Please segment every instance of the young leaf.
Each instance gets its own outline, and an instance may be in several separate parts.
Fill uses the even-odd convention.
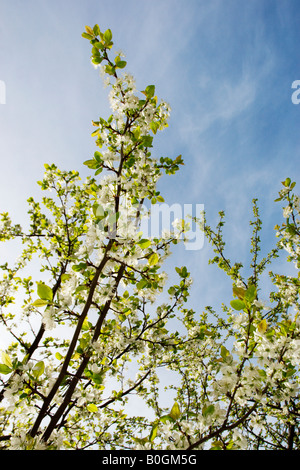
[[[150,442],[153,442],[157,434],[158,426],[158,424],[157,424],[153,426],[151,430],[151,432],[149,438]]]
[[[91,328],[91,324],[86,317],[83,323],[82,328],[83,331],[87,331]]]
[[[82,163],[88,167],[88,168],[93,169],[97,169],[99,166],[99,162],[94,159],[90,159],[83,162],[85,163]],[[98,129],[97,132],[98,134]]]
[[[102,162],[102,159],[103,155],[98,151],[97,150],[94,154],[94,157],[97,162],[100,163]]]
[[[93,32],[95,36],[98,36],[100,33],[100,29],[98,24],[96,24],[93,28]]]
[[[176,272],[181,276],[179,277],[185,278],[189,277],[189,274],[186,267],[184,266],[181,268],[177,267],[175,268]]]
[[[149,87],[148,85],[143,93],[148,99],[150,99],[154,96],[155,92],[155,86],[153,85],[149,85]]]
[[[247,290],[241,287],[233,287],[233,294],[236,298],[237,297],[242,300],[244,298],[246,291]]]
[[[95,37],[94,36],[89,34],[85,32],[83,32],[82,35],[82,37],[87,39],[91,40]]]
[[[154,121],[150,123],[150,127],[154,134],[156,134],[159,127],[159,123]]]
[[[138,246],[139,245],[141,249],[145,249],[149,247],[151,245],[151,241],[147,239],[142,239],[138,242]]]
[[[103,382],[103,374],[97,373],[93,373],[92,378],[93,382],[97,385],[101,385]]]
[[[223,344],[221,347],[221,356],[223,360],[226,360],[227,356],[228,358],[230,354],[226,347]]]
[[[89,411],[93,413],[97,412],[98,410],[97,406],[94,404],[91,403],[87,405],[88,412]]]
[[[137,289],[140,289],[138,290],[145,288],[147,285],[147,281],[145,279],[141,279],[137,284]]]
[[[35,300],[32,304],[32,306],[38,307],[42,307],[48,304],[48,301],[46,300],[40,299]]]
[[[179,403],[175,402],[171,410],[170,414],[171,418],[175,420],[175,421],[179,419],[181,415],[180,409],[178,404]]]
[[[11,373],[12,371],[12,369],[8,367],[8,366],[4,364],[0,364],[0,374],[6,374],[4,375]]]
[[[158,263],[159,259],[159,257],[157,253],[152,253],[148,260],[149,265],[152,266],[156,265]]]
[[[94,32],[92,28],[88,26],[85,26],[86,31],[89,35],[94,36]]]
[[[245,308],[245,304],[242,300],[236,299],[235,299],[231,301],[230,304],[235,310],[239,311]]]
[[[223,445],[222,441],[214,441],[213,443],[212,441],[212,445],[210,449],[211,450],[221,450],[223,449]],[[227,450],[227,447],[226,448]]]
[[[126,67],[127,63],[128,62],[120,60],[116,63],[116,67],[122,69]]]
[[[103,209],[102,205],[95,203],[92,207],[93,212],[96,217],[101,219],[106,217],[104,207]]]
[[[81,262],[77,265],[74,265],[72,266],[72,270],[76,272],[79,272],[85,269],[86,269],[87,265],[85,262]]]
[[[12,362],[8,354],[4,352],[2,352],[2,358],[3,364],[10,368],[11,370],[13,367]]]
[[[214,405],[210,404],[212,405],[205,406],[202,411],[202,415],[205,417],[209,415],[214,413],[215,409]]]
[[[34,367],[32,370],[32,373],[37,380],[42,374],[43,374],[45,369],[45,365],[43,361],[39,361]]]
[[[105,72],[110,75],[114,75],[115,71],[115,66],[107,65],[105,67]]]
[[[107,29],[104,33],[103,38],[106,44],[109,44],[111,42],[112,38],[112,33],[110,29]]]
[[[161,421],[164,425],[165,424],[171,421],[171,422],[175,420],[171,417],[171,415],[169,414],[167,415],[163,415],[160,419],[160,423]]]
[[[41,299],[46,300],[52,301],[53,297],[53,293],[51,288],[43,283],[38,283],[37,292],[38,295]]]
[[[257,328],[259,332],[259,333],[264,334],[266,332],[267,328],[267,323],[265,319],[264,319],[258,324]]]
[[[257,294],[256,287],[254,285],[250,285],[247,289],[245,295],[245,300],[251,303],[255,300]]]

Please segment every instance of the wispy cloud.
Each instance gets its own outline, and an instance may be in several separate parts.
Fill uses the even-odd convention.
[[[254,102],[256,94],[256,83],[247,76],[243,76],[238,83],[232,82],[228,80],[222,81],[220,83],[216,82],[213,88],[211,82],[200,85],[201,87],[201,93],[210,95],[210,99],[209,103],[205,99],[205,105],[199,102],[193,115],[189,114],[185,114],[184,122],[182,126],[182,133],[186,134],[197,133],[198,136],[220,121],[226,122],[236,118]],[[197,118],[195,115],[197,112]]]

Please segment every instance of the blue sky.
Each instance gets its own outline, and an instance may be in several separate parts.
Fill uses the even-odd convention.
[[[177,176],[161,178],[160,188],[168,204],[204,204],[209,221],[216,222],[218,210],[226,210],[228,250],[234,261],[246,259],[249,249],[249,220],[252,210],[251,199],[257,196],[262,216],[265,221],[263,238],[266,249],[272,244],[274,223],[281,222],[281,206],[273,203],[283,179],[289,176],[300,184],[299,172],[300,141],[299,136],[300,106],[292,103],[292,81],[300,79],[299,38],[300,0],[181,0],[105,0],[0,0],[0,78],[6,85],[6,104],[0,104],[0,211],[9,211],[16,223],[26,221],[26,199],[32,195],[39,199],[40,193],[36,181],[41,179],[45,163],[54,163],[63,169],[77,169],[84,177],[88,171],[81,163],[92,156],[95,150],[94,139],[90,137],[92,119],[108,115],[107,89],[90,63],[90,44],[80,36],[86,25],[99,24],[102,30],[111,28],[116,49],[125,51],[129,71],[135,76],[138,88],[142,90],[149,84],[155,84],[157,95],[170,103],[172,110],[169,128],[156,139],[153,155],[175,157],[182,153],[185,165]],[[194,278],[194,303],[200,309],[207,304],[220,305],[226,295],[231,296],[223,274],[206,263],[212,252],[206,244],[199,252],[176,249],[166,268],[187,264]],[[0,254],[7,256],[8,252],[2,248]]]

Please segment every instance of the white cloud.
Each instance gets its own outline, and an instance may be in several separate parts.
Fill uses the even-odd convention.
[[[247,76],[241,79],[239,83],[233,83],[228,80],[218,83],[212,88],[208,86],[205,87],[211,97],[211,101],[209,104],[209,110],[206,105],[204,110],[200,103],[198,109],[198,118],[194,120],[195,116],[186,116],[187,122],[183,132],[196,132],[201,134],[217,123],[219,121],[229,121],[237,117],[253,103],[256,95],[256,84]],[[189,122],[193,120],[193,123]]]

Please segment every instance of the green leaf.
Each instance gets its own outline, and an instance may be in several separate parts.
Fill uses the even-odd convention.
[[[139,438],[133,437],[133,441],[143,446],[148,442],[148,438],[147,437],[143,438]]]
[[[285,372],[283,372],[283,376],[287,378],[292,377],[296,372],[296,368],[295,370],[294,366],[290,366],[288,370]]]
[[[96,24],[93,28],[93,32],[95,36],[98,36],[100,33],[100,29],[98,24]]]
[[[115,71],[115,67],[110,65],[106,65],[105,68],[105,72],[110,75],[114,75]]]
[[[34,367],[32,370],[32,373],[37,380],[42,374],[43,374],[45,369],[45,365],[43,361],[39,361]]]
[[[247,288],[244,299],[250,303],[251,303],[256,299],[257,291],[255,285],[251,285]]]
[[[108,29],[104,32],[103,37],[103,38],[106,44],[109,44],[111,42],[112,38],[112,33],[110,29]]]
[[[106,217],[107,213],[104,209],[102,205],[95,203],[92,207],[93,212],[95,216],[96,217],[102,219]]]
[[[226,347],[222,345],[221,348],[221,356],[223,360],[227,360],[225,359],[227,358],[231,355],[230,354]]]
[[[99,162],[94,159],[90,159],[83,162],[85,163],[82,163],[88,167],[88,168],[93,169],[97,169],[99,166]],[[97,132],[98,134],[98,129]]]
[[[146,239],[142,239],[138,242],[138,246],[139,245],[141,249],[145,249],[149,247],[151,244],[151,240]]]
[[[89,322],[87,318],[86,317],[82,325],[82,329],[83,331],[87,331],[91,328],[92,324]]]
[[[4,375],[11,373],[12,371],[12,369],[8,367],[8,366],[4,364],[0,364],[0,374],[6,374]]]
[[[98,409],[96,405],[91,403],[87,405],[88,412],[89,411],[93,413],[98,412]]]
[[[202,411],[202,413],[203,417],[207,417],[209,415],[213,414],[215,410],[215,409],[214,405],[210,404],[212,405],[205,406]]]
[[[135,163],[136,162],[136,158],[134,157],[130,157],[126,162],[126,166],[127,168],[131,168]]]
[[[88,26],[85,26],[85,29],[88,34],[92,36],[94,36],[94,32],[92,28]]]
[[[98,151],[97,150],[94,154],[95,161],[96,159],[99,164],[100,162],[101,164],[102,160],[103,155]]]
[[[179,277],[185,278],[189,277],[189,274],[186,267],[184,266],[180,268],[178,267],[175,268],[176,272],[181,276]]]
[[[85,32],[83,32],[82,35],[82,37],[90,40],[94,38],[95,37]]]
[[[184,267],[186,266],[182,267],[181,271],[181,275],[184,279],[185,278],[189,277],[189,274],[186,267]]]
[[[211,448],[209,449],[212,450],[222,450],[223,448],[223,446],[222,441],[214,441],[212,444]],[[227,450],[227,447],[226,448]]]
[[[236,299],[235,299],[231,301],[230,304],[235,310],[239,311],[245,308],[245,304],[242,300]]]
[[[149,441],[152,442],[153,442],[157,434],[158,426],[158,424],[155,424],[152,428],[149,438]]]
[[[149,135],[146,135],[142,137],[142,143],[144,147],[152,147],[153,139],[153,137]]]
[[[245,289],[241,287],[233,287],[233,294],[236,298],[237,297],[242,300],[243,299],[245,295],[246,289]]]
[[[38,307],[42,307],[48,304],[48,301],[46,300],[40,299],[35,300],[32,304],[32,306]]]
[[[259,332],[259,333],[264,334],[266,332],[267,328],[267,322],[264,318],[258,325],[257,328]]]
[[[176,421],[180,418],[181,414],[181,412],[179,406],[177,402],[175,402],[171,410],[170,414],[171,418],[175,420]]]
[[[96,42],[93,44],[93,48],[97,48],[95,49],[100,50],[103,51],[104,50],[104,46],[102,42]]]
[[[164,424],[165,424],[171,421],[175,421],[174,420],[170,415],[170,414],[162,416],[161,415],[160,422],[162,422]]]
[[[93,373],[92,378],[92,379],[96,385],[101,385],[103,382],[103,374],[97,373]]]
[[[154,96],[155,92],[155,86],[153,85],[149,85],[149,87],[148,85],[143,93],[148,99],[150,99]]]
[[[11,369],[13,368],[12,362],[8,354],[4,352],[2,352],[2,355],[1,355],[4,366],[5,365]]]
[[[231,450],[232,449],[234,445],[234,441],[230,440],[232,441],[228,441],[230,442],[226,445],[226,450]]]
[[[78,286],[75,290],[75,294],[79,294],[78,293],[88,289],[88,286],[84,285],[82,285]]]
[[[128,62],[120,60],[116,63],[116,67],[122,69],[126,67],[127,63]]]
[[[168,292],[170,296],[174,296],[175,292],[176,292],[176,288],[173,286],[171,286],[168,290]]]
[[[99,128],[97,129],[91,133],[92,138],[93,137],[96,136],[100,133],[100,129]]]
[[[156,134],[159,127],[159,123],[154,121],[150,123],[150,129],[154,132],[152,133]]]
[[[148,282],[144,279],[141,279],[137,284],[137,289],[143,289],[147,286]]]
[[[159,257],[157,253],[152,253],[148,260],[149,265],[152,266],[156,265],[158,263],[159,259]]]
[[[37,292],[38,295],[41,299],[46,300],[52,301],[53,297],[53,293],[51,288],[43,283],[38,283]]]
[[[77,265],[72,266],[72,270],[76,272],[79,272],[83,270],[84,269],[86,269],[87,265],[87,263],[83,262],[82,262]]]

